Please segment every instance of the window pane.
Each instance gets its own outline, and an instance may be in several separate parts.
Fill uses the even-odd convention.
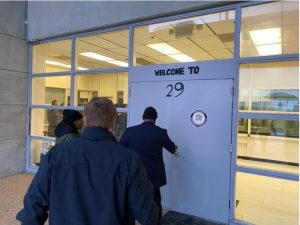
[[[31,135],[40,136],[44,136],[55,137],[54,132],[55,129],[58,124],[62,119],[62,110],[52,109],[31,109]]]
[[[291,113],[299,113],[299,65],[298,61],[287,61],[283,62],[275,62],[248,64],[241,65],[239,73],[239,110],[242,111],[278,112]]]
[[[261,5],[246,7],[242,9],[241,34],[241,40],[240,53],[241,57],[275,55],[297,53],[299,52],[299,8],[298,1],[280,1]]]
[[[77,38],[76,41],[76,70],[85,70],[105,68],[128,67],[128,56],[129,34],[128,29],[101,34],[98,34],[90,36]]]
[[[115,126],[114,131],[114,135],[118,141],[119,141],[122,136],[124,132],[127,127],[127,113],[119,112],[118,113]]]
[[[33,166],[38,166],[45,155],[55,144],[54,142],[41,140],[31,140],[30,147],[30,165]]]
[[[252,224],[267,225],[299,225],[299,182],[280,179],[244,173],[238,172],[236,175],[236,192],[235,196],[236,200],[235,219],[241,220]]]
[[[75,76],[75,105],[81,106],[85,105],[94,97],[106,97],[110,99],[115,103],[116,107],[123,108],[127,107],[128,101],[128,73],[102,73],[104,74],[80,75]]]
[[[70,76],[57,76],[55,77],[36,77],[32,78],[32,104],[35,105],[50,105],[63,106],[70,105]]]
[[[42,73],[55,72],[70,71],[71,67],[71,40],[63,40],[65,41],[61,41],[43,44],[35,45],[33,47],[33,64],[32,69],[33,73]]]
[[[135,44],[136,65],[143,65],[160,64],[199,61],[232,58],[233,58],[234,38],[234,26],[235,20],[234,15],[234,11],[225,11],[201,16],[154,24],[147,26],[137,27],[135,30]]]
[[[237,165],[243,166],[292,173],[297,174],[299,169],[299,121],[275,120],[242,119],[239,119],[239,129],[237,151]]]

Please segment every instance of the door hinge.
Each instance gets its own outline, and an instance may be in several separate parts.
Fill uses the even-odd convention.
[[[129,97],[131,97],[131,89],[129,89]]]
[[[230,199],[229,201],[229,210],[230,208]]]
[[[229,149],[230,147],[230,153],[232,153],[232,149],[233,147],[231,143]]]
[[[231,92],[232,96],[234,96],[234,87],[232,87]]]

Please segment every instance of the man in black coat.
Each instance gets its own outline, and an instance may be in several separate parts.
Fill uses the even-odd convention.
[[[120,144],[133,150],[140,156],[143,162],[148,176],[152,183],[154,187],[154,199],[155,203],[159,206],[159,225],[162,214],[160,187],[166,185],[166,176],[164,164],[163,159],[163,147],[171,153],[171,154],[178,155],[177,146],[172,142],[167,133],[167,130],[159,127],[155,125],[157,117],[157,112],[154,107],[149,107],[144,110],[143,118],[144,122],[142,124],[128,128],[125,131],[123,135],[120,140]]]
[[[49,151],[43,160],[37,173],[32,182],[24,199],[24,208],[18,213],[17,218],[24,225],[43,225],[47,219],[49,211],[49,225],[126,225],[131,212],[142,225],[156,225],[158,217],[158,209],[153,200],[153,189],[139,158],[134,152],[118,144],[114,140],[112,132],[116,118],[116,108],[109,99],[97,97],[91,100],[86,106],[84,112],[86,127],[81,137],[55,146]]]

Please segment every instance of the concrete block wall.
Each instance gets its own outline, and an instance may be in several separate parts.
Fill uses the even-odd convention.
[[[27,94],[28,62],[28,47],[26,35],[25,21],[26,15],[26,2],[7,2],[0,1],[0,178],[10,176],[25,171],[26,151],[26,116]]]

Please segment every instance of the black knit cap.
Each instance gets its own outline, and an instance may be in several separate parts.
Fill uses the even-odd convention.
[[[158,116],[157,113],[156,109],[153,107],[147,107],[144,112],[143,117],[144,121],[145,119],[156,120]]]
[[[75,110],[68,109],[64,109],[66,110],[63,110],[63,121],[68,124],[72,125],[75,121],[83,118],[82,114],[79,112]]]

